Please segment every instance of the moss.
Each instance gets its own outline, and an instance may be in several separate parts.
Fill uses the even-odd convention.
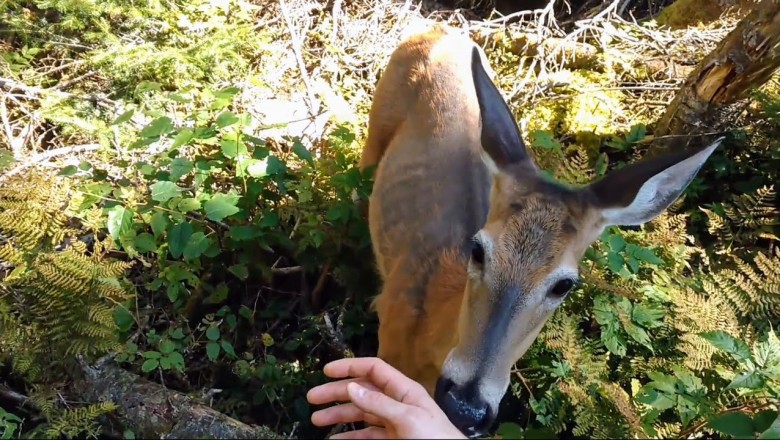
[[[673,3],[661,11],[654,19],[659,25],[666,26],[672,29],[678,29],[708,23],[719,19],[725,13],[735,12],[739,10],[745,10],[755,6],[756,0],[731,0],[711,1],[689,0],[678,0]]]
[[[610,135],[621,129],[624,111],[621,91],[608,89],[611,80],[608,74],[584,70],[571,71],[565,70],[551,75],[548,79],[552,83],[564,84],[570,94],[562,98],[556,98],[538,103],[524,119],[530,131],[541,130],[552,131],[562,136],[572,136],[580,143],[590,143],[596,139]]]

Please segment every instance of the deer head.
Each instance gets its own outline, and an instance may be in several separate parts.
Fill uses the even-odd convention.
[[[472,58],[472,75],[481,114],[481,141],[483,162],[492,176],[489,212],[485,224],[472,238],[467,282],[458,319],[458,341],[444,361],[434,394],[437,402],[456,426],[466,434],[481,435],[492,425],[500,402],[510,382],[510,370],[531,345],[550,316],[561,305],[578,282],[578,263],[586,250],[609,225],[641,225],[655,218],[681,195],[722,139],[698,151],[684,151],[637,162],[609,173],[600,180],[583,187],[571,188],[552,182],[542,176],[524,144],[518,127],[506,103],[484,69],[479,52],[475,47]]]

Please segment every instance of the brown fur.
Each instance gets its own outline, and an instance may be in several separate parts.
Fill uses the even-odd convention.
[[[368,138],[360,162],[361,168],[376,165],[375,190],[369,205],[369,222],[378,269],[384,284],[374,303],[380,322],[378,355],[407,375],[420,382],[432,393],[443,361],[458,339],[458,319],[466,288],[468,256],[463,250],[464,241],[482,227],[501,249],[496,255],[498,266],[507,269],[499,272],[512,279],[524,275],[525,282],[536,283],[561,259],[578,259],[575,253],[585,248],[571,245],[573,241],[588,242],[596,225],[594,220],[585,226],[570,219],[589,219],[585,201],[546,183],[528,179],[523,169],[498,175],[493,185],[479,155],[480,114],[470,70],[470,58],[463,40],[458,41],[444,26],[436,25],[428,31],[402,42],[393,54],[377,86],[369,118]],[[452,204],[472,187],[474,207]],[[425,162],[437,165],[428,169],[418,167]],[[468,301],[479,301],[479,295],[473,295]],[[493,201],[487,218],[488,199]],[[458,182],[468,177],[472,181]]]
[[[585,251],[607,225],[639,225],[655,217],[678,197],[720,141],[698,152],[679,152],[626,166],[583,188],[568,188],[545,179],[529,156],[512,114],[491,79],[484,55],[469,39],[438,25],[399,44],[378,84],[369,117],[368,137],[359,166],[375,166],[374,187],[367,210],[373,249],[383,286],[373,305],[379,317],[379,356],[425,387],[460,430],[478,435],[488,428],[509,385],[512,365],[524,354],[550,316],[560,306],[578,275],[578,264]]]

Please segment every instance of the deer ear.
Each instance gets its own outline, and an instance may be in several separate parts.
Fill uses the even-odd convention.
[[[481,131],[482,159],[493,173],[509,165],[521,163],[533,163],[522,138],[519,128],[507,104],[486,71],[481,54],[478,47],[474,46],[472,53],[472,75],[480,111],[482,124]]]
[[[696,152],[684,151],[639,161],[612,172],[585,188],[592,193],[594,207],[601,211],[606,226],[617,225],[640,225],[653,219],[659,215],[680,196],[715,149],[720,145],[724,138],[722,137],[706,147]]]

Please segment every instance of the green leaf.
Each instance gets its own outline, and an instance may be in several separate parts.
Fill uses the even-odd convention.
[[[239,309],[239,315],[243,317],[248,320],[252,320],[252,311],[246,306],[242,305]]]
[[[523,439],[523,431],[522,427],[515,423],[509,422],[503,422],[497,427],[496,434],[502,439]]]
[[[170,361],[172,366],[178,370],[181,371],[185,370],[184,369],[184,359],[180,352],[173,351],[168,357],[169,361]]]
[[[227,285],[223,282],[218,285],[215,289],[213,293],[206,298],[205,302],[209,304],[219,304],[223,302],[227,299],[229,292]]]
[[[246,173],[250,176],[254,178],[261,178],[267,175],[267,161],[265,160],[249,159],[246,165]]]
[[[624,338],[616,332],[617,331],[607,326],[606,331],[602,331],[601,339],[609,351],[619,356],[626,356],[626,347]]]
[[[227,341],[223,340],[221,341],[220,342],[220,347],[221,345],[223,351],[229,355],[233,357],[237,357],[236,356],[233,346]]]
[[[217,359],[219,355],[220,349],[219,343],[215,342],[212,341],[207,343],[206,348],[208,358],[213,361]]]
[[[248,152],[246,146],[242,141],[234,139],[224,139],[220,142],[221,150],[223,155],[228,158],[233,159],[240,155],[246,155]]]
[[[160,345],[160,349],[161,353],[166,354],[168,354],[172,353],[175,349],[175,344],[171,341],[166,339],[166,340],[161,341]]]
[[[173,123],[171,119],[167,116],[163,116],[156,119],[151,122],[141,130],[140,135],[145,138],[154,138],[173,131]]]
[[[120,330],[124,332],[129,331],[132,327],[135,321],[132,315],[128,309],[124,305],[120,305],[114,309],[114,320]]]
[[[730,384],[725,388],[728,389],[744,388],[751,389],[759,389],[763,387],[766,382],[763,376],[755,371],[753,371],[748,373],[744,373],[734,378]]]
[[[251,240],[261,235],[261,233],[258,228],[251,226],[240,225],[242,226],[235,226],[230,229],[229,233],[229,237],[237,241],[244,241]]]
[[[239,117],[234,114],[234,112],[226,111],[217,116],[216,121],[216,125],[220,128],[231,126],[239,121]]]
[[[594,167],[596,176],[603,176],[607,172],[609,161],[609,156],[605,153],[601,153],[597,159],[596,163]]]
[[[296,139],[293,143],[292,151],[297,156],[302,159],[308,162],[309,164],[314,165],[314,161],[311,152],[301,143],[299,139]]]
[[[167,357],[163,357],[158,361],[160,361],[160,365],[163,370],[168,370],[172,367],[170,359]]]
[[[198,199],[192,198],[184,198],[179,201],[177,206],[178,210],[184,213],[199,210],[201,207],[201,203]]]
[[[635,305],[632,310],[632,320],[646,328],[653,328],[662,326],[663,324],[664,309],[660,307],[656,307],[652,304],[640,303]]]
[[[167,216],[162,212],[157,211],[153,214],[151,218],[150,223],[154,236],[158,237],[163,234],[167,226],[168,222]]]
[[[143,357],[147,359],[158,359],[161,357],[161,353],[156,351],[147,351],[143,353]]]
[[[209,340],[214,341],[218,340],[220,335],[220,332],[218,327],[214,325],[211,325],[206,331],[206,336]]]
[[[78,167],[74,165],[69,165],[63,168],[62,168],[58,174],[61,176],[70,176],[75,175],[78,171]]]
[[[266,159],[267,163],[267,167],[266,170],[267,174],[272,175],[282,174],[286,169],[286,164],[280,159],[273,155],[269,155]]]
[[[132,210],[127,209],[120,205],[116,205],[108,210],[107,223],[107,229],[112,237],[117,240],[131,230],[134,214]]]
[[[184,222],[173,226],[170,230],[168,238],[169,250],[173,258],[180,258],[189,240],[193,233],[193,228],[191,224],[187,222]]]
[[[648,377],[653,380],[648,385],[659,390],[674,395],[676,392],[676,379],[672,376],[657,372],[648,372]]]
[[[661,265],[665,262],[660,258],[650,249],[642,247],[637,247],[632,254],[636,259],[655,265]]]
[[[767,430],[771,428],[772,424],[778,419],[778,412],[774,410],[769,409],[758,412],[754,417],[753,420],[753,425],[756,432],[762,433]]]
[[[237,264],[229,267],[228,270],[241,280],[246,280],[248,277],[248,270],[245,264]]]
[[[204,207],[207,218],[214,221],[220,221],[227,217],[239,212],[239,208],[235,206],[239,200],[239,196],[234,194],[217,194],[205,203]]]
[[[112,122],[111,121],[110,125],[118,125],[128,121],[131,119],[135,112],[135,109],[131,109],[127,111],[126,111],[119,116]]]
[[[175,183],[167,181],[159,181],[151,186],[151,196],[153,200],[160,202],[166,202],[172,198],[181,196],[181,189]]]
[[[146,233],[142,233],[133,238],[133,243],[134,247],[141,253],[145,253],[153,251],[157,248],[155,238],[152,234]]]
[[[611,250],[615,252],[619,252],[623,250],[626,246],[626,242],[624,238],[617,234],[612,234],[607,238],[607,242]]]
[[[660,411],[662,411],[674,407],[676,401],[666,393],[655,390],[653,389],[647,388],[642,390],[637,394],[636,399],[638,402],[646,404]]]
[[[727,332],[718,330],[719,331],[714,331],[699,333],[700,336],[712,344],[712,345],[729,354],[736,360],[743,364],[748,360],[752,360],[752,355],[750,350],[746,343],[740,340],[736,339]]]
[[[708,421],[707,426],[719,432],[736,437],[754,437],[753,423],[749,416],[741,412],[726,412],[712,418]]]
[[[171,148],[177,148],[188,144],[194,137],[194,131],[190,128],[184,128],[176,134],[173,140]]]
[[[141,368],[143,372],[150,372],[154,370],[159,366],[159,362],[158,359],[148,359],[143,363]]]
[[[776,439],[780,438],[780,417],[776,417],[770,426],[766,430],[762,431],[758,438],[763,440],[764,439]],[[757,425],[759,423],[754,423]]]
[[[170,169],[170,179],[175,182],[179,180],[183,176],[187,174],[193,170],[193,164],[190,160],[183,158],[176,158],[171,162]]]
[[[626,322],[623,326],[627,333],[633,340],[646,347],[652,352],[654,352],[649,336],[645,330],[638,326],[630,322]]]
[[[608,260],[608,266],[611,271],[617,274],[619,274],[624,270],[625,266],[625,262],[622,255],[616,252],[610,252],[607,254]]]
[[[646,134],[646,127],[642,124],[636,124],[631,127],[630,133],[626,137],[626,143],[633,144],[643,140]]]
[[[551,133],[544,131],[538,130],[531,133],[532,142],[531,147],[537,147],[547,149],[560,149],[560,144],[552,137]]]
[[[199,257],[209,246],[209,241],[203,232],[197,232],[191,235],[183,251],[184,259],[188,260],[192,260]]]

